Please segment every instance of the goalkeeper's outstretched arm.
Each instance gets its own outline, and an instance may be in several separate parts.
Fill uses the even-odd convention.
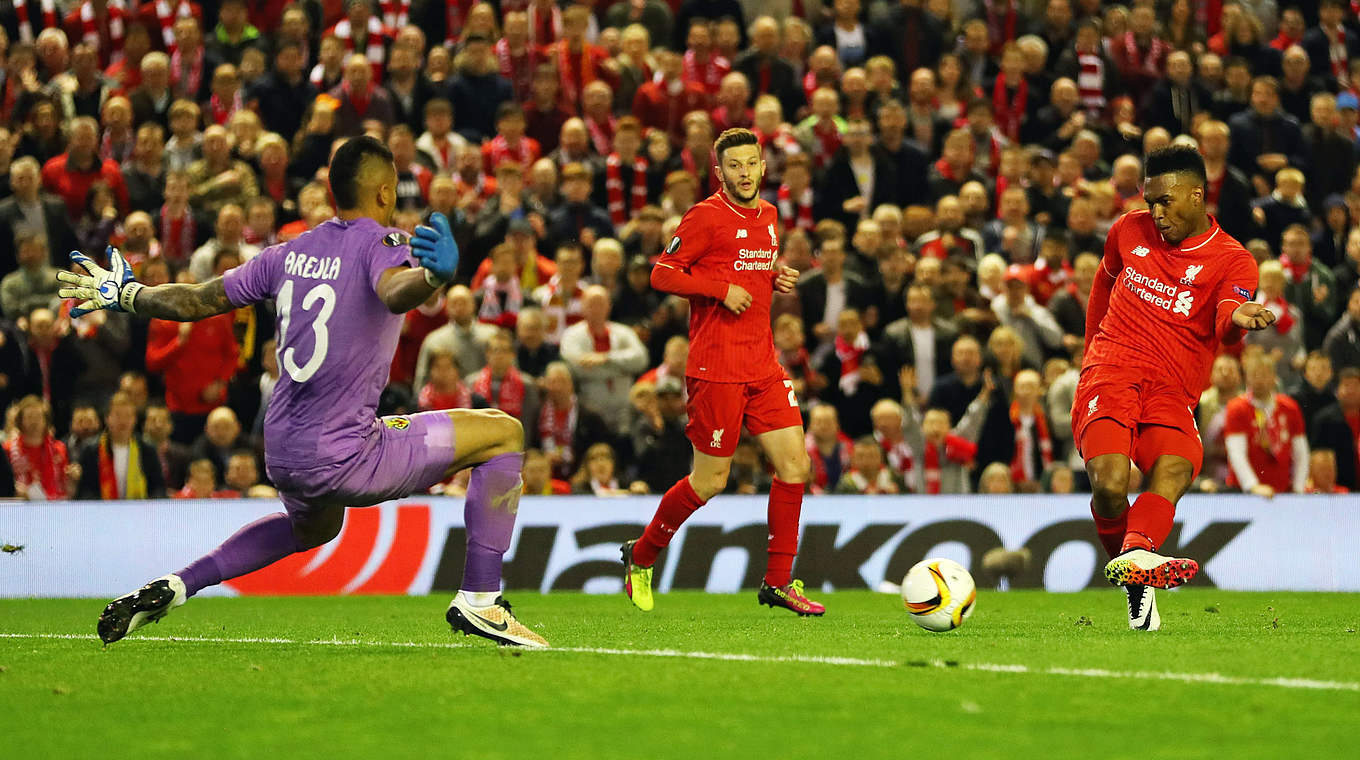
[[[196,321],[237,309],[227,298],[222,277],[216,277],[206,282],[194,284],[173,283],[143,288],[134,296],[132,313],[145,317],[184,322]]]
[[[135,281],[130,267],[117,249],[110,246],[107,250],[110,268],[105,269],[79,251],[71,252],[71,260],[86,270],[86,275],[61,270],[56,277],[63,285],[57,293],[61,298],[79,300],[70,313],[74,318],[96,310],[106,309],[173,321],[195,321],[231,311],[236,308],[227,297],[221,276],[200,284],[166,284],[149,287]]]

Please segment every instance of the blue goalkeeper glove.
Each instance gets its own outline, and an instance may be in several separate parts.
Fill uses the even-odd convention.
[[[70,315],[75,318],[99,309],[135,313],[134,304],[136,295],[144,286],[134,280],[131,268],[116,247],[108,246],[106,250],[111,269],[106,270],[80,251],[71,251],[70,256],[71,261],[83,267],[89,275],[81,275],[75,272],[59,271],[56,276],[58,280],[71,286],[59,288],[58,295],[64,299],[84,299],[70,310]]]
[[[410,246],[414,255],[426,271],[426,280],[432,287],[438,287],[453,279],[459,262],[459,250],[446,217],[440,211],[430,215],[430,226],[423,225],[417,226],[410,242]]]

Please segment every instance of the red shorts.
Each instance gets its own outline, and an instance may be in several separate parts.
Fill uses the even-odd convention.
[[[711,382],[690,377],[686,378],[688,397],[687,409],[689,420],[686,429],[687,436],[697,450],[715,457],[731,457],[739,441],[742,425],[754,435],[790,427],[801,427],[803,422],[791,381],[783,371],[764,380],[744,383]]]
[[[1197,476],[1202,465],[1203,449],[1192,407],[1182,389],[1148,376],[1146,370],[1126,370],[1105,366],[1083,369],[1077,388],[1072,409],[1073,437],[1085,461],[1104,454],[1119,453],[1127,456],[1146,474],[1159,456],[1168,454],[1182,457],[1190,461]]]

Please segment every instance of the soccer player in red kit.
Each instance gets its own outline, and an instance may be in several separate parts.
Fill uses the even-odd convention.
[[[1176,502],[1184,495],[1201,466],[1203,451],[1192,411],[1207,381],[1219,344],[1239,342],[1245,330],[1262,330],[1274,322],[1274,314],[1251,300],[1257,286],[1257,266],[1252,256],[1205,211],[1206,172],[1202,158],[1192,147],[1174,146],[1153,152],[1146,158],[1144,195],[1149,211],[1133,211],[1118,219],[1107,235],[1103,260],[1089,299],[1086,320],[1086,350],[1072,411],[1073,432],[1093,486],[1092,511],[1100,541],[1111,557],[1105,568],[1106,578],[1127,591],[1130,628],[1155,631],[1160,625],[1153,588],[1173,588],[1191,579],[1200,569],[1194,560],[1166,557],[1156,553],[1173,526]],[[1128,495],[1131,461],[1144,473],[1144,492],[1129,506]]]
[[[823,615],[825,607],[805,597],[801,581],[790,578],[797,547],[802,496],[809,467],[800,412],[791,381],[777,360],[770,322],[772,292],[792,292],[798,273],[793,268],[777,266],[779,221],[776,208],[758,195],[766,168],[757,136],[746,128],[724,130],[713,146],[722,188],[687,212],[652,273],[653,288],[686,297],[691,302],[690,349],[686,371],[689,422],[686,430],[695,452],[692,473],[668,490],[641,538],[622,545],[626,592],[639,610],[652,610],[652,565],[687,517],[726,487],[731,460],[744,426],[755,436],[776,469],[768,506],[769,536],[767,571],[757,596],[760,603],[806,615]]]

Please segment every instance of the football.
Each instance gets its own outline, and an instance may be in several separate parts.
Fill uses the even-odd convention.
[[[956,629],[968,618],[973,609],[976,597],[975,583],[968,571],[956,561],[940,558],[922,560],[912,567],[903,579],[901,593],[905,607],[914,622],[927,631],[942,632]]]

